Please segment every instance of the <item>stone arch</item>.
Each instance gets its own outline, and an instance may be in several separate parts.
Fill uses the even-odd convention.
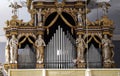
[[[33,46],[36,39],[36,36],[33,34],[27,34],[29,33],[25,34],[24,33],[19,35],[18,36],[19,47],[20,49],[21,45],[25,43],[25,41],[29,40],[27,41],[32,44]]]
[[[77,25],[77,21],[76,18],[70,13],[65,11],[61,12],[61,16],[64,12],[66,15],[69,15],[69,17],[71,17],[74,22],[74,26],[76,26]],[[43,24],[44,26],[47,26],[48,24],[46,25],[46,22],[48,18],[50,18],[50,16],[54,16],[55,19],[55,16],[57,16],[58,14],[57,11],[53,12],[49,14],[44,21]],[[51,22],[50,20],[49,22]],[[56,14],[56,15],[55,15]],[[59,15],[60,16],[60,15]],[[53,20],[53,19],[52,20]]]
[[[35,35],[29,34],[23,34],[19,35],[19,39],[18,37],[19,43],[18,56],[18,68],[22,68],[20,69],[25,68],[35,68],[36,67],[35,63],[36,65],[36,53],[34,44],[36,37]]]
[[[43,25],[49,29],[49,34],[50,32],[51,30],[50,29],[55,26],[59,26],[58,25],[54,25],[56,22],[61,21],[62,21],[61,24],[63,22],[66,26],[64,27],[68,28],[64,30],[68,30],[72,32],[72,30],[75,31],[73,30],[76,25],[75,21],[71,15],[66,12],[61,12],[61,14],[65,14],[62,16],[66,16],[69,17],[65,20],[70,20],[67,22],[71,22],[73,23],[69,23],[73,26],[69,26],[65,23],[57,12],[55,12],[51,13],[46,19],[44,24],[43,22]],[[58,14],[58,18],[56,20],[50,27],[48,26],[53,20]],[[48,34],[46,34],[47,30],[43,33],[45,33],[45,35],[43,35],[49,37],[47,36]],[[74,34],[73,34],[75,38],[76,36],[74,31]],[[47,40],[49,40],[48,38]],[[50,28],[48,28],[48,27],[49,27]],[[55,29],[54,28],[54,30],[55,30]],[[44,38],[45,38],[46,37],[44,37]],[[45,40],[46,42],[46,39]]]

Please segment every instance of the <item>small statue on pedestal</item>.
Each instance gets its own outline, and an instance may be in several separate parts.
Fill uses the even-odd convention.
[[[80,34],[76,41],[77,47],[77,62],[79,62],[84,63],[85,61],[84,56],[85,48],[87,48],[87,46],[84,40],[81,36]]]
[[[112,43],[110,39],[107,38],[107,35],[104,35],[104,38],[102,40],[102,47],[103,57],[104,63],[111,63],[112,62],[112,58],[111,60],[112,56],[112,52],[111,47]]]
[[[44,46],[46,46],[45,42],[43,41],[45,40],[43,40],[41,35],[39,35],[37,40],[35,42],[36,49],[37,55],[36,54],[37,62],[38,63],[43,63],[44,53]]]
[[[18,39],[14,36],[16,35],[12,35],[12,38],[11,38],[9,43],[10,47],[10,63],[17,63],[17,56],[18,44]]]

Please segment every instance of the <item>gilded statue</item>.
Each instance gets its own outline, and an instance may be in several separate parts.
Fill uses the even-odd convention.
[[[111,47],[112,43],[110,39],[108,39],[107,35],[104,35],[104,38],[102,40],[102,47],[103,59],[105,63],[108,62],[110,63],[111,61],[112,55],[112,51]]]
[[[76,40],[77,48],[77,62],[81,62],[81,63],[85,62],[84,56],[85,48],[87,48],[87,46],[84,40],[81,36],[80,34],[79,36]]]
[[[14,36],[16,35],[12,35],[12,38],[11,38],[9,43],[10,47],[10,63],[17,63],[17,56],[18,44],[18,39]]]
[[[44,46],[46,46],[45,42],[43,41],[45,40],[43,40],[41,35],[39,35],[37,40],[35,42],[36,50],[37,56],[36,54],[37,62],[38,63],[43,63],[44,53]]]

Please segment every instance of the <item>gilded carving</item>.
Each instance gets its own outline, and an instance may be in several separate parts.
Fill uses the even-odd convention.
[[[113,25],[113,21],[108,18],[108,16],[103,16],[101,20],[100,20],[103,26],[112,26]]]
[[[17,15],[13,15],[11,20],[8,20],[6,21],[7,27],[14,26],[20,26],[24,24],[23,20],[18,20],[18,16]]]
[[[35,14],[38,12],[36,9],[31,9],[27,11],[31,14],[31,19],[34,19]]]
[[[94,25],[99,26],[97,25],[101,25],[101,24],[99,19],[96,19],[95,23],[94,21]]]

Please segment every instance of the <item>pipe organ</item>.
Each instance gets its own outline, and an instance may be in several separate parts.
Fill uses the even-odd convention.
[[[76,56],[75,51],[76,53],[75,46],[75,39],[71,36],[69,32],[65,33],[61,27],[59,25],[58,28],[50,40],[45,49],[45,62],[44,60],[45,64],[45,67],[48,68],[73,68],[74,66],[73,60],[74,60]]]
[[[8,41],[12,39],[12,36],[14,36],[13,38],[17,43],[15,44],[16,50],[15,52],[22,48],[19,47],[23,46],[25,46],[21,44],[30,44],[30,47],[32,46],[35,50],[34,63],[35,64],[33,67],[38,69],[41,68],[59,68],[57,69],[66,68],[75,68],[73,67],[80,68],[85,68],[91,65],[93,66],[92,62],[90,65],[90,59],[94,58],[93,62],[94,60],[96,65],[99,65],[104,68],[110,68],[115,67],[115,63],[113,59],[114,55],[114,46],[111,39],[113,35],[114,26],[113,21],[109,19],[110,18],[106,15],[108,12],[108,7],[110,7],[110,3],[105,3],[105,7],[101,2],[100,7],[101,8],[106,7],[104,11],[105,12],[106,12],[102,17],[94,21],[90,21],[88,17],[87,16],[88,13],[93,12],[86,6],[88,5],[90,0],[79,0],[72,1],[62,0],[54,0],[53,2],[41,1],[27,0],[27,4],[28,10],[31,16],[31,20],[27,22],[22,21],[24,20],[19,20],[18,16],[14,13],[11,19],[6,21],[6,27],[4,28],[6,36],[6,37]],[[13,49],[11,49],[10,45],[6,45],[6,55],[9,57],[6,57],[6,61],[4,65],[6,71],[8,71],[8,69],[14,69],[19,68],[19,63],[12,62],[10,64],[10,60],[13,60],[11,57],[11,59],[9,58],[12,53],[9,51],[13,51]],[[14,8],[13,6],[12,8],[15,13],[20,8],[21,8],[18,4],[14,4]],[[36,49],[40,54],[39,58],[41,57],[42,61],[36,62],[37,58],[35,58],[36,57],[38,53],[37,54]],[[40,36],[39,44],[40,44],[37,48],[35,44],[36,41],[39,37],[37,36]],[[19,61],[18,55],[18,53],[15,54],[16,59],[14,59],[14,61]],[[44,41],[48,44],[46,45],[42,45]],[[47,35],[51,32],[52,32],[52,38],[51,35]],[[95,54],[96,58],[91,55]],[[77,44],[77,38],[79,42]],[[92,45],[88,45],[90,44],[94,44],[94,46]],[[100,46],[97,49],[96,46]],[[100,62],[100,64],[96,64],[98,62]],[[50,30],[55,30],[54,32]],[[100,52],[99,54],[99,50],[100,48]],[[100,60],[99,61],[95,61],[96,60]],[[97,68],[96,66],[93,68]],[[75,33],[74,34],[74,35],[71,34]],[[23,49],[27,50],[24,48],[23,48]],[[85,47],[83,46],[86,45]],[[29,49],[32,50],[31,48]]]

